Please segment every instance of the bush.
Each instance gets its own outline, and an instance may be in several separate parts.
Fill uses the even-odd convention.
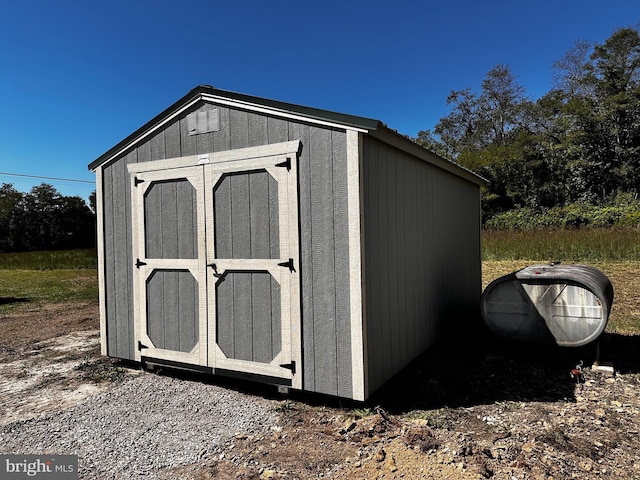
[[[632,194],[619,194],[604,205],[595,205],[584,202],[578,202],[559,207],[535,211],[529,208],[523,208],[511,210],[494,215],[485,222],[485,228],[499,230],[533,230],[543,228],[562,228],[569,229],[589,227],[599,228],[606,227],[633,227],[640,228],[640,203]]]

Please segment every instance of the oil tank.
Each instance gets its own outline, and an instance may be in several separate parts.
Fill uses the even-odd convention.
[[[529,266],[495,280],[488,285],[481,297],[481,310],[483,319],[488,328],[497,335],[510,340],[540,343],[555,343],[560,346],[569,347],[576,347],[588,344],[596,340],[604,330],[607,324],[613,300],[613,287],[607,276],[596,268],[582,265],[559,264]]]

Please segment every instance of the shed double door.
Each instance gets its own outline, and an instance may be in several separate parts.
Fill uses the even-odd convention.
[[[296,145],[283,144],[283,154],[260,156],[260,149],[252,148],[225,154],[190,157],[131,165],[135,263],[133,267],[136,287],[136,339],[139,359],[156,359],[291,380],[292,385],[299,384],[296,368],[301,356],[299,298]]]

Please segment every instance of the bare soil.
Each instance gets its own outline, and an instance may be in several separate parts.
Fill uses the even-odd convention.
[[[197,464],[160,472],[160,478],[201,479],[416,479],[594,479],[607,478],[640,479],[640,336],[609,333],[602,340],[600,360],[613,363],[615,374],[591,369],[596,356],[595,346],[573,349],[508,344],[491,337],[480,325],[435,346],[400,373],[365,405],[295,392],[283,397],[262,386],[220,379],[220,384],[229,388],[253,391],[271,399],[280,416],[279,424],[268,435],[252,436],[240,431],[225,443],[223,450]],[[98,309],[94,303],[75,303],[36,305],[0,317],[0,424],[30,418],[79,403],[89,396],[110,388],[125,376],[136,373],[136,369],[99,356]],[[638,312],[636,283],[616,287],[618,297],[634,303],[624,308]],[[569,373],[582,361],[582,373],[578,379]]]
[[[0,317],[0,424],[36,417],[45,413],[75,405],[89,396],[110,388],[110,383],[95,375],[106,368],[112,374],[117,371],[111,360],[100,358],[98,309],[94,302],[75,302],[31,306],[16,313]]]

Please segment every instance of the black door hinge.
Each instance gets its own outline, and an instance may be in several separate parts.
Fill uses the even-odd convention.
[[[136,188],[139,184],[144,182],[146,180],[139,179],[138,177],[134,177],[134,185]]]
[[[138,258],[135,265],[138,269],[142,266],[144,266],[148,264],[144,262],[143,262],[139,259]]]
[[[285,161],[277,164],[274,166],[279,167],[283,167],[287,169],[289,172],[291,169],[291,158],[287,157]]]
[[[278,262],[278,266],[284,267],[288,268],[291,272],[295,272],[294,263],[294,261],[291,257],[287,262],[279,263]]]
[[[296,372],[296,363],[295,361],[291,361],[293,362],[287,364],[283,364],[279,365],[282,369],[283,368],[291,370],[292,374],[295,374]]]
[[[141,341],[138,341],[138,350],[141,351],[143,349],[148,349],[149,347],[148,348],[145,344],[144,346]]]

